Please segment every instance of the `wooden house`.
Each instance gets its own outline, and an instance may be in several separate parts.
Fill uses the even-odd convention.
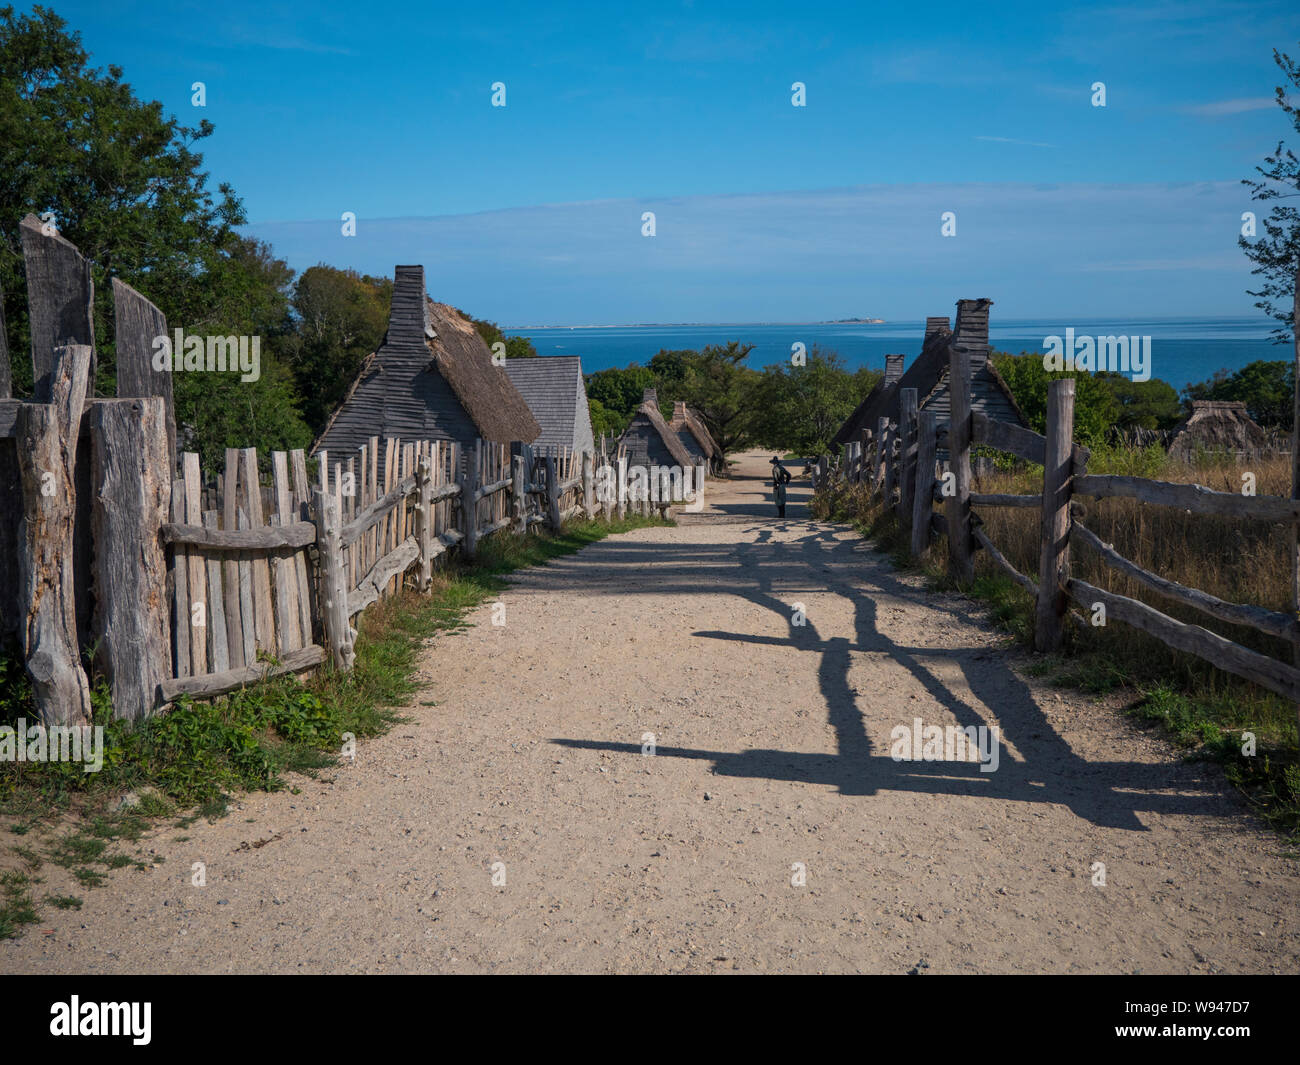
[[[840,443],[861,439],[860,433],[864,428],[876,433],[879,418],[886,417],[894,424],[898,423],[901,389],[917,389],[919,410],[935,411],[940,428],[946,426],[949,415],[948,376],[953,348],[967,357],[971,367],[971,410],[983,413],[994,419],[1024,426],[1027,422],[1008,386],[992,364],[988,339],[988,309],[993,303],[987,299],[958,300],[956,330],[950,332],[947,318],[927,317],[926,332],[921,353],[908,369],[889,384],[884,379],[868,396],[841,429],[835,439]]]
[[[327,450],[335,457],[355,452],[372,436],[459,442],[466,454],[477,438],[501,444],[519,441],[532,444],[543,431],[505,370],[493,364],[489,349],[470,321],[454,308],[434,302],[426,295],[423,266],[397,266],[388,330],[381,347],[367,358],[339,408],[333,413],[311,451]]]
[[[548,452],[563,448],[579,452],[594,452],[594,440],[587,395],[579,356],[542,356],[544,357],[507,359],[503,367],[512,383],[525,401],[541,428],[541,432],[533,446]]]
[[[629,466],[662,467],[678,466],[685,470],[695,465],[691,454],[683,444],[679,435],[664,419],[659,410],[656,390],[648,387],[643,394],[643,401],[634,413],[628,426],[618,441],[625,449]]]

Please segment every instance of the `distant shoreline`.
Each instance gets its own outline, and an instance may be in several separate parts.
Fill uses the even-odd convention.
[[[730,322],[683,322],[598,324],[542,326],[538,325],[502,326],[503,331],[515,333],[529,331],[590,329],[652,329],[675,328],[726,328],[742,326],[783,327],[793,326],[890,324],[886,319],[848,319],[813,321]]]

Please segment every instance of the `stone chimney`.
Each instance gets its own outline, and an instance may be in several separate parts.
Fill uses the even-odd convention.
[[[993,301],[986,298],[961,300],[957,301],[957,316],[952,345],[959,350],[965,352],[971,363],[972,373],[981,368],[987,361],[990,349],[989,340],[989,309]]]
[[[901,354],[885,354],[885,371],[884,382],[886,386],[894,384],[903,376],[905,355]]]
[[[395,280],[392,298],[386,343],[414,343],[423,347],[425,339],[432,336],[433,332],[428,321],[424,269],[422,265],[398,265],[395,269]]]

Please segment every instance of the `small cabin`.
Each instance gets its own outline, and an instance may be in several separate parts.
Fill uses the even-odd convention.
[[[534,358],[515,358],[506,360],[503,368],[541,427],[541,433],[534,442],[534,448],[552,452],[563,449],[580,452],[594,452],[594,439],[580,356],[541,356]]]

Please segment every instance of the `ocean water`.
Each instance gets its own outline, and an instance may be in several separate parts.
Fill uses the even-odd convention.
[[[794,342],[837,352],[850,368],[883,369],[885,354],[903,352],[907,367],[920,352],[924,321],[902,321],[871,325],[854,323],[686,325],[595,327],[552,327],[505,331],[531,338],[539,355],[580,355],[585,372],[648,362],[660,349],[693,349],[734,340],[755,345],[747,362],[756,368],[788,359]],[[1151,336],[1151,376],[1162,378],[1178,389],[1210,377],[1219,368],[1236,369],[1256,359],[1287,360],[1292,357],[1290,346],[1270,342],[1271,320],[1261,316],[1234,318],[1127,318],[1079,320],[1040,319],[996,322],[991,325],[990,341],[996,351],[1044,351],[1044,339],[1073,327],[1077,336]]]

